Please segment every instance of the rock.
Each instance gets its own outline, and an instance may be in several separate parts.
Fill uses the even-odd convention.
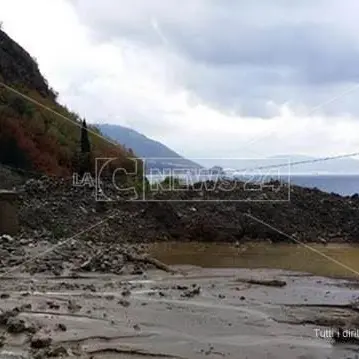
[[[11,236],[7,234],[2,234],[4,235],[0,235],[0,242],[10,242],[10,243],[14,241],[14,238]]]
[[[79,311],[82,307],[79,305],[73,300],[69,300],[68,303],[68,310],[71,312],[75,312]]]
[[[1,311],[1,308],[0,311],[0,325],[7,325],[9,319],[14,317],[18,315],[20,311],[18,307],[16,307],[11,310],[5,311]]]
[[[19,309],[22,312],[29,311],[33,308],[32,307],[31,303],[27,303],[25,304],[20,306]]]
[[[122,296],[126,297],[131,295],[131,291],[129,289],[125,289],[122,293],[121,292]]]
[[[137,267],[135,267],[131,273],[133,275],[143,275],[144,273],[144,272],[141,268]]]
[[[242,282],[255,285],[271,286],[276,287],[282,287],[286,286],[287,283],[286,282],[282,280],[272,279],[239,279],[235,280],[238,282]]]
[[[122,305],[124,307],[128,307],[130,306],[130,302],[126,300],[122,299],[121,298],[118,302],[118,304]]]
[[[321,243],[326,244],[327,244],[327,240],[319,236],[318,239]]]
[[[67,331],[67,329],[66,325],[62,323],[58,323],[56,326],[56,330],[61,331]]]
[[[16,317],[12,317],[8,319],[7,324],[7,330],[9,333],[16,334],[24,332],[28,329],[27,328],[25,321]]]
[[[177,285],[173,287],[173,289],[180,290],[184,291],[182,290],[188,290],[188,286],[181,285]]]
[[[200,294],[201,288],[198,286],[191,290],[188,290],[182,293],[180,297],[191,298]]]
[[[34,335],[31,339],[30,343],[31,347],[35,349],[39,349],[46,348],[50,346],[52,342],[52,338],[48,336],[42,335]]]
[[[84,214],[88,214],[88,211],[83,207],[81,206],[79,207]]]
[[[49,308],[49,309],[54,310],[58,310],[60,309],[60,305],[52,301],[48,301],[47,304]]]
[[[97,290],[94,284],[89,284],[85,286],[84,289],[87,290],[91,291],[92,292],[96,292]]]
[[[89,271],[91,270],[91,266],[92,258],[89,259],[85,261],[85,262],[81,264],[80,269],[85,271]]]
[[[69,354],[67,349],[64,347],[60,345],[53,348],[49,348],[46,352],[47,357],[68,357]]]
[[[6,299],[10,298],[10,295],[7,293],[3,293],[0,295],[0,299]]]

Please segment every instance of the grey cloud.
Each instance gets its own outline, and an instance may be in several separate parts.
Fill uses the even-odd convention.
[[[201,62],[220,67],[243,66],[258,66],[258,67],[291,69],[306,77],[302,80],[317,82],[357,80],[359,73],[355,65],[359,59],[359,46],[344,37],[340,37],[330,28],[323,26],[305,24],[293,26],[278,26],[268,29],[252,29],[240,27],[226,30],[212,26],[202,33],[193,34],[182,31],[170,36],[174,45],[192,61]]]
[[[359,30],[354,11],[359,7],[356,0],[343,0],[339,5],[337,0],[306,0],[297,2],[284,0],[269,1],[265,0],[249,1],[211,0],[185,1],[179,2],[170,0],[98,1],[76,0],[76,5],[80,18],[90,27],[99,40],[122,38],[146,47],[164,47],[178,56],[185,65],[177,68],[178,62],[173,61],[173,71],[179,71],[178,85],[186,88],[196,97],[226,112],[236,112],[244,115],[269,117],[275,114],[268,102],[273,102],[279,105],[289,101],[297,108],[309,108],[334,96],[344,88],[359,81],[359,42],[354,33]],[[351,97],[326,106],[326,114],[336,114],[344,112],[359,114],[359,106]],[[159,25],[157,30],[153,28],[153,20]]]

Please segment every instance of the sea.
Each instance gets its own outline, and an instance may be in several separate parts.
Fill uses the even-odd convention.
[[[290,178],[287,177],[283,178],[283,182],[288,182],[292,185],[296,185],[309,188],[316,188],[325,192],[331,193],[335,193],[344,196],[351,196],[359,192],[359,174],[342,174],[338,175],[334,174],[291,174]],[[152,176],[152,179],[149,178],[150,182],[159,182],[163,180],[163,178],[157,178]],[[209,176],[205,176],[204,180],[208,180]]]
[[[290,175],[290,183],[292,184],[310,188],[317,188],[323,191],[330,193],[334,193],[339,194],[343,196],[350,196],[359,193],[359,175],[341,175]]]

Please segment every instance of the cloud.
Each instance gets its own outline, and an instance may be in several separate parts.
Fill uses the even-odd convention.
[[[250,2],[246,1],[182,1],[180,8],[177,1],[138,0],[131,2],[106,0],[101,2],[77,0],[76,6],[80,19],[92,29],[95,37],[101,39],[126,38],[152,49],[163,46],[182,60],[181,65],[177,70],[181,75],[181,84],[195,96],[224,111],[236,111],[239,115],[271,117],[274,109],[268,109],[268,102],[275,102],[279,107],[290,100],[297,107],[312,107],[337,93],[344,87],[359,82],[359,41],[354,32],[359,30],[359,26],[353,14],[359,7],[355,0],[346,0],[339,6],[336,0],[289,2],[278,0],[269,2],[263,0]],[[359,113],[359,106],[354,100],[326,108],[325,115],[335,115],[345,112]],[[171,65],[176,68],[178,62]]]
[[[41,70],[54,88],[60,92],[60,100],[92,122],[109,122],[128,126],[162,142],[188,157],[262,157],[292,153],[319,155],[354,152],[358,144],[356,138],[359,131],[357,92],[348,93],[308,115],[308,111],[317,105],[344,92],[358,82],[356,65],[358,45],[355,33],[359,26],[355,20],[356,1],[344,0],[346,7],[333,0],[291,2],[283,1],[239,1],[185,0],[180,3],[170,0],[136,0],[130,1],[98,0],[42,0],[0,0],[0,10],[5,30],[37,59]]]

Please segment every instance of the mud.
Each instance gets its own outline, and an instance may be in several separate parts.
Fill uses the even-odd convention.
[[[16,330],[9,330],[9,324],[5,319],[0,326],[0,358],[44,358],[53,357],[98,358],[208,358],[299,358],[303,359],[330,358],[358,358],[359,346],[349,342],[337,344],[331,336],[339,327],[359,329],[358,312],[353,304],[359,297],[359,291],[356,280],[334,279],[279,270],[217,269],[201,269],[197,267],[180,267],[186,275],[150,271],[146,274],[121,276],[116,275],[86,274],[74,278],[64,277],[26,276],[22,274],[15,277],[0,278],[1,292],[0,307],[3,314],[10,310],[9,319]],[[276,283],[286,283],[286,286],[272,286],[261,284]]]

